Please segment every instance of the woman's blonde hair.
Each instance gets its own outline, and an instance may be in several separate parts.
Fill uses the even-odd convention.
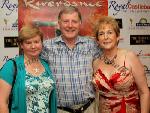
[[[98,39],[99,30],[100,26],[102,26],[104,24],[111,24],[118,38],[119,35],[120,37],[120,29],[118,23],[113,17],[109,16],[102,16],[97,22],[95,25],[94,31],[96,39]]]
[[[39,27],[31,25],[26,25],[24,26],[20,29],[18,39],[19,51],[20,55],[22,52],[21,47],[20,47],[22,43],[26,40],[34,37],[38,35],[39,36],[40,36],[42,43],[43,41],[43,34],[39,28]]]

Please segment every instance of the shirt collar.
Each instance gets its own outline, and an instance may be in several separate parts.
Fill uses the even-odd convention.
[[[82,43],[86,42],[83,37],[79,36],[78,36],[75,44]],[[58,36],[57,38],[56,36],[55,43],[60,43],[58,42],[62,43],[65,43],[61,36]]]

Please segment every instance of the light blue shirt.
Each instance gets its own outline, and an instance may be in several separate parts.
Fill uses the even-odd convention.
[[[99,56],[100,50],[96,42],[88,37],[84,37],[78,36],[77,40],[76,41],[76,46],[72,49],[68,48],[68,47],[62,39],[61,36],[55,38],[47,40],[44,41],[44,47],[41,56],[47,60],[48,60],[49,64],[49,65],[56,80],[56,84],[58,100],[58,106],[70,107],[76,104],[80,104],[86,102],[89,97],[93,97],[96,95],[95,94],[92,83],[91,84],[93,71],[92,65],[93,59],[97,58]]]

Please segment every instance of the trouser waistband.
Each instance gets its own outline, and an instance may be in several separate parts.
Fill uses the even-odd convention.
[[[56,108],[58,108],[65,111],[73,113],[81,113],[85,111],[91,104],[94,100],[96,98],[89,98],[87,103],[84,104],[84,105],[77,109],[75,109],[67,107],[62,107],[60,106]]]

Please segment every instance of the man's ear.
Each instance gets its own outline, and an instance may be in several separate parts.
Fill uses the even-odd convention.
[[[80,21],[80,26],[82,23],[82,21]]]
[[[58,20],[57,27],[60,28],[60,20]]]

